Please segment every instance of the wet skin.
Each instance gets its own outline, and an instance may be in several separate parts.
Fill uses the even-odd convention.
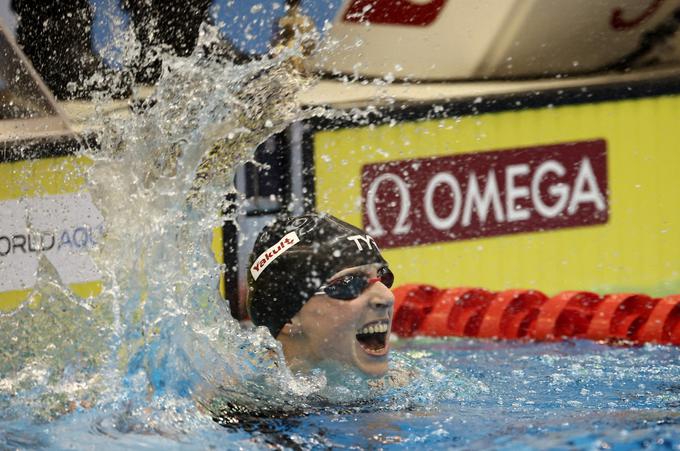
[[[389,336],[393,314],[394,295],[382,282],[374,282],[357,297],[349,301],[333,299],[326,295],[314,295],[281,331],[277,338],[281,341],[286,359],[291,369],[304,369],[324,360],[336,361],[356,368],[371,376],[379,376],[385,374],[388,368]],[[340,271],[330,278],[329,282],[350,273],[363,273],[375,278],[381,265],[374,264],[349,268]]]

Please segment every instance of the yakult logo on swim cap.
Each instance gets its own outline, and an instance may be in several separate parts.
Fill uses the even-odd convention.
[[[348,240],[353,241],[356,245],[359,251],[363,251],[363,247],[361,243],[363,241],[366,245],[368,250],[372,249],[374,246],[376,250],[380,250],[377,245],[371,236],[367,235],[355,235],[347,237]]]
[[[300,240],[296,232],[290,232],[275,244],[259,255],[250,269],[252,275],[254,280],[257,280],[264,269],[274,260],[291,247],[300,241]]]

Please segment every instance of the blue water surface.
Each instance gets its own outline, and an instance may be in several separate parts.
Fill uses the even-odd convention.
[[[414,380],[415,391],[404,396],[413,398],[401,408],[380,399],[364,404],[318,408],[287,417],[273,418],[244,417],[224,426],[213,421],[207,414],[195,413],[190,405],[177,404],[175,415],[194,415],[185,430],[164,430],[162,424],[141,424],[121,413],[122,406],[115,412],[99,409],[80,409],[57,420],[40,424],[17,421],[0,424],[0,448],[111,449],[161,448],[166,449],[264,449],[274,447],[293,449],[329,448],[352,449],[680,449],[680,348],[666,346],[616,347],[585,341],[567,341],[555,343],[500,342],[465,339],[418,339],[394,341],[393,348],[402,358],[407,358],[423,371],[437,372],[441,383],[420,385]],[[169,403],[163,402],[161,409],[169,409]]]

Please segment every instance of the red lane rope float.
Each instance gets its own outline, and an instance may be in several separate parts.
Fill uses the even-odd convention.
[[[641,294],[612,294],[602,297],[594,293],[583,291],[566,291],[549,298],[538,290],[508,290],[495,293],[481,288],[468,287],[441,289],[427,285],[405,285],[395,289],[395,312],[392,332],[403,337],[418,335],[435,336],[462,336],[484,338],[554,340],[570,337],[606,341],[625,341],[641,343],[649,342],[680,345],[680,294],[657,299]]]
[[[498,338],[511,339],[522,338],[526,336],[530,326],[534,323],[539,313],[541,305],[547,300],[547,296],[541,292],[530,290],[508,290],[495,294],[483,319],[477,336],[481,338]]]
[[[596,340],[618,339],[625,340],[634,340],[637,332],[642,324],[646,321],[656,301],[645,295],[631,294],[613,294],[605,297],[598,307],[588,328],[587,337]]]
[[[555,340],[561,337],[574,337],[585,338],[591,320],[594,313],[594,309],[602,300],[599,295],[590,292],[567,291],[557,294],[542,306],[534,328],[530,337],[537,340]]]
[[[404,337],[409,337],[417,334],[422,322],[430,313],[434,305],[440,290],[434,287],[426,285],[404,285],[393,290],[395,298],[394,317],[392,327],[392,331],[398,335]]]
[[[661,298],[652,311],[644,325],[640,329],[637,338],[642,342],[655,342],[669,344],[680,344],[680,295]]]
[[[436,336],[472,336],[476,335],[489,302],[493,297],[492,293],[482,289],[468,288],[455,288],[440,291],[429,315],[423,319],[419,330],[423,335]]]

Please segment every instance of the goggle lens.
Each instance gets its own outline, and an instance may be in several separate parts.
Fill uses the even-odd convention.
[[[359,273],[349,274],[341,277],[320,288],[317,294],[325,294],[332,298],[342,300],[350,300],[357,297],[371,284],[379,281],[384,284],[387,288],[391,288],[394,281],[394,274],[386,267],[382,267],[378,272],[378,277],[372,278],[363,273]]]

